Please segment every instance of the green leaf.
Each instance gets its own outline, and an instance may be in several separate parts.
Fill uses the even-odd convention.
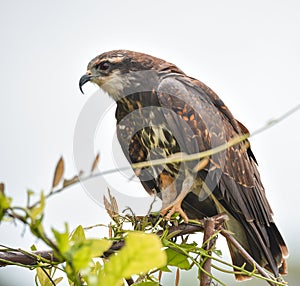
[[[53,284],[50,280],[48,276],[47,276],[45,272],[47,272],[50,277],[51,277],[51,270],[49,269],[43,268],[38,267],[37,269],[36,267],[37,277],[39,282],[41,286],[53,286]],[[59,277],[55,279],[53,279],[53,281],[55,284],[56,285],[60,282],[62,281],[63,277]]]
[[[55,237],[57,246],[59,250],[62,254],[66,253],[70,248],[69,237],[69,233],[68,226],[69,225],[65,224],[65,232],[63,232],[61,233],[54,229],[52,229],[52,231]]]
[[[187,257],[179,251],[169,248],[166,249],[167,259],[167,264],[170,266],[175,266],[181,269],[187,270],[191,268],[190,264]]]
[[[71,241],[78,242],[82,242],[86,240],[86,239],[83,227],[80,225],[79,225],[72,234],[71,237]]]
[[[10,208],[11,202],[12,202],[12,198],[5,196],[4,190],[3,192],[1,190],[0,193],[0,222],[4,216],[5,210],[9,208]],[[4,189],[4,188],[3,186],[3,191]]]
[[[149,281],[145,282],[135,283],[132,285],[145,286],[158,286],[160,285],[159,282]]]
[[[77,247],[80,245],[76,245],[76,250],[74,249],[75,247],[72,247],[70,251],[72,253],[71,256],[72,265],[75,271],[76,272],[87,267],[89,262],[91,258],[91,249],[84,245],[81,245],[81,247]]]
[[[42,191],[40,201],[38,205],[30,210],[29,214],[32,221],[36,221],[35,220],[40,218],[44,211],[45,205],[45,197],[43,192]]]
[[[37,277],[39,282],[42,286],[45,285],[46,281],[47,283],[48,278],[46,274],[44,272],[39,266],[37,269],[36,267]]]
[[[30,229],[32,233],[33,234],[37,237],[44,240],[45,238],[44,233],[44,229],[42,224],[43,216],[39,217],[41,218],[37,218],[33,219],[31,223],[30,224]]]
[[[88,285],[92,286],[97,285],[97,274],[98,268],[102,266],[96,263],[96,265],[92,259],[94,257],[98,257],[111,246],[112,242],[106,239],[96,240],[98,239],[88,239],[84,241],[80,241],[83,237],[80,229],[78,227],[79,241],[74,244],[70,247],[69,251],[64,254],[67,259],[65,270],[67,274],[69,279],[74,282],[78,279],[78,272],[80,271],[83,278],[89,281]]]
[[[102,268],[103,268],[101,264],[97,261],[91,269],[90,273],[88,274],[86,278],[87,280],[87,285],[92,286],[98,286],[98,275],[97,275]]]
[[[99,278],[98,285],[115,286],[122,285],[122,279],[131,277],[134,274],[145,273],[152,269],[161,267],[165,265],[167,260],[166,254],[162,249],[162,245],[160,239],[154,234],[148,234],[141,232],[129,232],[125,239],[125,246],[119,251],[117,255],[111,257],[108,262],[104,264],[104,268],[99,273]]]
[[[112,243],[112,242],[106,239],[85,239],[84,230],[80,225],[73,234],[71,240],[77,240],[71,247],[67,254],[70,259],[75,270],[76,271],[82,270],[88,267],[89,263],[92,262],[92,258],[96,257],[100,257],[104,251],[108,250]]]
[[[112,245],[112,241],[105,239],[89,239],[86,241],[86,245],[91,249],[91,257],[98,257],[102,256],[104,252],[108,250],[111,246]]]
[[[173,271],[171,270],[166,266],[164,266],[160,268],[160,271],[166,272],[170,272],[169,273]]]
[[[35,194],[35,192],[33,190],[29,189],[27,189],[27,196],[29,197]]]
[[[63,277],[60,277],[56,278],[53,280],[55,285],[57,285],[59,283],[63,280]],[[51,285],[52,286],[53,286],[52,282]]]
[[[103,253],[105,251],[111,246],[112,242],[106,239],[86,239],[83,227],[79,225],[74,231],[69,240],[69,234],[68,228],[67,224],[65,232],[59,232],[53,228],[52,231],[56,239],[56,243],[59,250],[66,260],[66,272],[70,280],[76,279],[77,273],[79,271],[87,269],[93,262],[92,258],[101,256]]]
[[[180,244],[180,248],[186,251],[194,251],[199,248],[200,247],[198,247],[196,242],[192,242],[194,243],[191,243],[187,244],[189,243],[184,243]]]
[[[83,227],[79,225],[72,234],[70,240],[70,241],[72,245],[68,251],[67,255],[70,260],[74,269],[77,273],[80,269],[86,268],[91,257],[90,253],[91,253],[90,249],[85,246],[84,243],[86,239]]]
[[[222,251],[218,249],[214,249],[213,252],[220,257],[222,257]]]

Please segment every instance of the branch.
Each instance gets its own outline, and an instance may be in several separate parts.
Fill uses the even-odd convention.
[[[211,239],[215,231],[215,220],[212,218],[207,218],[205,219],[204,220],[204,229],[203,244],[203,248],[208,251],[208,254],[211,255],[211,249],[215,243],[215,239]],[[201,274],[200,286],[210,286],[211,284],[211,258],[207,258],[204,262],[203,266],[203,270]]]
[[[189,224],[183,223],[176,226],[175,225],[168,227],[168,236],[173,238],[180,236],[204,231],[204,240],[205,249],[209,251],[211,249],[215,242],[216,237],[214,237],[215,232],[218,231],[233,244],[240,253],[258,272],[271,286],[284,285],[280,283],[276,283],[267,273],[247,252],[235,239],[232,235],[222,228],[223,223],[228,219],[227,214],[220,214],[211,218],[207,218],[200,221],[191,221]],[[30,268],[48,264],[52,265],[62,263],[65,261],[60,260],[55,256],[55,252],[51,250],[35,251],[29,252],[19,249],[8,248],[4,246],[0,251],[0,267],[4,267],[10,265],[15,265]],[[215,259],[209,253],[203,266],[203,270],[201,274],[201,286],[205,286],[210,285],[211,281],[210,269],[211,267],[211,259]],[[114,243],[101,257],[106,259],[124,246],[124,241],[123,239]],[[165,234],[165,230],[159,230],[156,234],[161,237]],[[223,262],[218,259],[216,261]],[[228,265],[228,263],[222,262]]]
[[[35,251],[29,252],[23,251],[20,249],[15,249],[4,247],[6,248],[0,249],[0,266],[4,266],[18,264],[22,266],[34,266],[38,264],[42,260],[40,259],[47,260],[50,264],[51,262],[58,263],[62,263],[63,261],[57,259],[54,254],[53,250]],[[197,232],[201,232],[204,230],[203,225],[203,221],[198,221],[200,222],[188,224],[184,223],[177,226],[170,226],[168,229],[168,234],[173,234],[172,237],[183,236],[181,235],[192,234]],[[121,241],[114,242],[112,246],[105,252],[104,251],[103,257],[106,258],[122,248],[124,245],[124,240],[119,240]],[[221,225],[227,218],[228,216],[216,215],[217,225]],[[160,238],[165,232],[161,230],[156,233]]]
[[[261,275],[269,280],[273,280],[271,278],[265,270],[251,257],[248,253],[239,243],[234,237],[223,229],[222,229],[220,233],[231,242],[244,258],[252,265],[254,265],[257,270]],[[269,284],[273,286],[275,286],[276,285],[269,281],[268,282]]]
[[[34,251],[30,252],[22,251],[21,249],[9,250],[4,249],[0,249],[0,265],[1,267],[9,265],[18,265],[24,267],[31,266],[29,267],[36,266],[42,260],[43,262],[47,261],[50,263],[61,263],[62,261],[57,259],[54,254],[54,251],[52,250]]]

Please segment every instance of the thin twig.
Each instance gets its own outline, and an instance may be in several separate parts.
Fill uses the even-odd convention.
[[[260,128],[256,129],[253,133],[252,131],[251,137],[252,137],[272,127],[290,116],[294,113],[298,111],[300,108],[300,104],[297,105],[285,113],[277,118],[270,120],[265,125]]]
[[[258,272],[264,277],[268,279],[272,279],[271,278],[265,270],[251,257],[248,253],[233,236],[224,230],[220,230],[222,231],[220,233],[231,242],[240,253],[250,264],[254,265]],[[269,281],[268,282],[269,284],[273,286],[276,285]]]
[[[248,134],[244,134],[236,137],[223,144],[209,150],[193,154],[186,155],[182,154],[179,156],[171,156],[167,158],[159,159],[143,162],[135,163],[131,164],[131,167],[122,167],[115,169],[104,171],[100,173],[94,174],[97,176],[108,174],[115,172],[119,170],[121,171],[132,168],[135,169],[140,169],[153,166],[158,166],[166,164],[179,162],[192,161],[204,158],[216,154],[225,150],[237,144],[266,130],[277,124],[287,118],[300,109],[300,104],[294,107],[279,117],[274,119],[270,121],[262,127],[252,132],[252,135]]]

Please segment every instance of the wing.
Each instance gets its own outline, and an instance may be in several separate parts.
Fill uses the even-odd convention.
[[[232,219],[227,226],[229,230],[236,234],[236,238],[262,266],[269,267],[277,276],[279,268],[287,254],[287,249],[283,240],[273,221],[272,212],[264,191],[257,168],[255,158],[250,148],[245,148],[245,144],[242,142],[229,148],[225,151],[211,156],[209,166],[200,172],[199,176],[204,179],[212,194],[215,199],[219,211],[226,211]],[[177,74],[171,74],[164,76],[160,83],[157,93],[160,105],[166,109],[165,118],[174,136],[181,145],[196,139],[199,151],[207,150],[218,146],[239,135],[249,131],[234,118],[229,110],[213,91],[197,80]],[[244,261],[229,243],[234,264],[242,265]],[[188,125],[192,132],[186,134],[186,127],[183,122]],[[286,269],[279,269],[282,273]],[[189,134],[193,133],[193,139]]]

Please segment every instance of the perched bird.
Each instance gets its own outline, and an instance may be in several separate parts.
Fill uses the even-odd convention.
[[[116,101],[117,136],[123,151],[130,163],[134,163],[166,158],[179,158],[184,155],[198,153],[221,145],[238,136],[249,133],[247,128],[235,119],[221,99],[208,87],[198,80],[188,76],[175,65],[147,54],[125,50],[116,50],[104,53],[91,60],[88,65],[86,74],[81,77],[79,84],[81,92],[84,84],[88,82],[95,83]],[[177,211],[184,220],[207,217],[225,212],[229,217],[224,227],[229,230],[249,254],[262,266],[272,271],[276,277],[287,273],[286,260],[288,250],[284,241],[273,220],[273,213],[267,200],[257,167],[257,163],[248,141],[245,140],[223,151],[199,160],[185,161],[175,160],[170,163],[136,169],[135,172],[147,192],[159,195],[162,199],[162,208],[161,213],[169,218]],[[246,269],[252,271],[253,267],[243,258],[233,245],[228,241],[233,264],[239,266],[246,265]],[[236,279],[245,280],[250,277],[243,275],[236,275]]]

